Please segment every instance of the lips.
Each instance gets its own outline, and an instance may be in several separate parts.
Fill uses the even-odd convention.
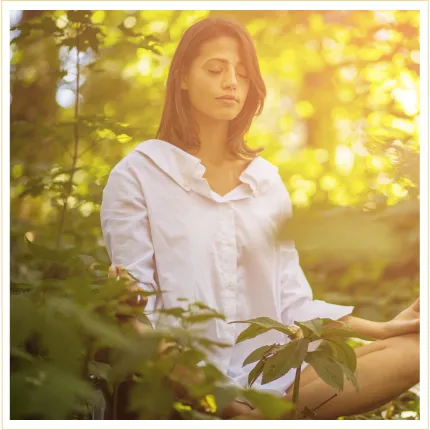
[[[229,100],[236,101],[237,103],[238,99],[237,101],[236,97],[228,95],[224,96],[218,97],[218,99]]]

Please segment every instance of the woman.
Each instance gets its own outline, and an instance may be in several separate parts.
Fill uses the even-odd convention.
[[[243,140],[254,116],[262,111],[266,93],[252,39],[241,25],[226,19],[210,18],[195,23],[184,33],[172,61],[167,82],[166,100],[157,138],[143,142],[116,165],[111,173],[103,195],[101,219],[105,242],[115,271],[121,264],[137,279],[139,288],[164,290],[162,299],[166,307],[181,305],[177,298],[185,297],[192,301],[201,301],[223,313],[231,321],[267,316],[287,324],[320,316],[349,322],[353,330],[375,337],[377,341],[357,349],[359,393],[348,383],[342,393],[319,409],[319,418],[329,418],[366,411],[387,402],[419,381],[419,301],[388,323],[377,323],[350,316],[353,306],[335,305],[313,299],[311,289],[300,267],[297,252],[292,244],[274,242],[273,234],[285,217],[291,216],[291,202],[276,167],[259,155],[263,148],[250,149]],[[235,345],[221,350],[210,358],[236,385],[245,386],[252,364],[242,368],[244,357],[261,345],[286,342],[285,336],[273,330],[235,346],[236,337],[247,325],[216,320],[204,326],[206,337]],[[301,380],[301,404],[313,408],[332,396],[332,391],[310,367],[305,367]],[[290,372],[283,377],[264,386],[258,379],[253,388],[271,392],[290,400],[294,374]],[[261,419],[260,412],[239,401],[233,403],[223,417]],[[158,304],[150,300],[146,308],[151,312]]]

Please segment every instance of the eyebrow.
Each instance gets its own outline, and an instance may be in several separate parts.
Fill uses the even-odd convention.
[[[229,64],[229,61],[227,59],[221,58],[209,58],[211,59],[207,60],[208,62],[211,61],[217,61],[221,62],[225,64]],[[244,63],[241,61],[240,60],[237,64],[237,65],[241,65],[244,66]]]

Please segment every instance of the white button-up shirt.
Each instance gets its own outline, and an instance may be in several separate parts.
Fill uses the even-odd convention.
[[[255,363],[242,367],[245,357],[260,346],[288,342],[288,337],[273,330],[234,346],[237,337],[249,324],[227,324],[227,322],[266,316],[286,324],[321,317],[336,319],[351,313],[354,307],[336,305],[313,299],[311,289],[300,266],[297,251],[292,243],[277,243],[272,236],[283,219],[291,215],[292,207],[289,196],[275,165],[259,156],[252,160],[240,176],[241,184],[223,197],[212,190],[203,175],[206,169],[198,158],[165,141],[154,139],[142,142],[113,168],[104,191],[101,209],[101,222],[105,243],[113,265],[122,264],[139,281],[141,287],[148,290],[160,288],[163,292],[163,302],[166,307],[183,306],[183,302],[176,299],[184,297],[192,301],[200,301],[224,314],[227,321],[213,320],[204,325],[205,337],[233,345],[209,354],[209,358],[236,384],[245,387],[249,373]],[[253,384],[254,388],[282,395],[294,380],[294,369],[283,377],[261,386],[261,377]],[[151,311],[155,301],[150,299],[147,310]]]

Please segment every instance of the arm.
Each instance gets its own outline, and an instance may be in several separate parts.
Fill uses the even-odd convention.
[[[155,280],[155,256],[149,226],[148,212],[144,195],[137,177],[137,172],[129,160],[123,159],[112,171],[104,190],[100,213],[102,230],[106,248],[113,266],[122,266],[138,280],[137,286],[143,290],[152,291],[159,289]],[[149,296],[147,307],[151,312],[155,306],[155,296]]]
[[[352,330],[363,335],[372,337],[379,340],[402,335],[419,332],[420,324],[420,302],[418,298],[413,304],[400,313],[394,318],[387,322],[375,322],[348,315],[338,320],[343,321],[349,324]]]
[[[356,317],[350,315],[353,310],[353,306],[343,306],[330,304],[319,300],[313,300],[311,288],[300,266],[298,253],[293,243],[289,242],[279,243],[281,267],[281,297],[284,323],[291,324],[295,321],[303,321],[319,317],[326,317],[348,323],[352,330],[360,334],[378,339],[385,339],[391,337],[419,331],[420,322],[419,317],[419,298],[413,304],[390,321],[386,322],[375,322]],[[284,186],[281,198],[281,218],[285,219],[292,216],[292,205],[287,191]]]
[[[368,336],[372,337],[376,339],[382,339],[384,331],[384,323],[371,321],[349,315],[346,315],[338,320],[349,324],[351,330],[356,332],[364,336]],[[331,326],[338,327],[338,324],[334,324],[326,326],[331,328]]]

